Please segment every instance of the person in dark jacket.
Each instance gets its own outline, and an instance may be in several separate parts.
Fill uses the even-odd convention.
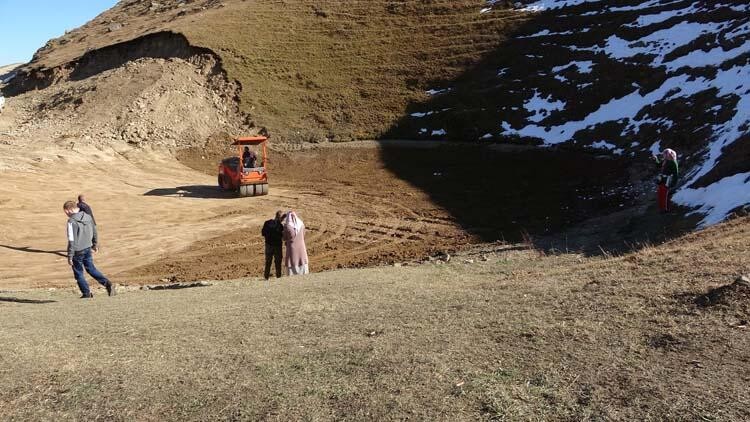
[[[96,221],[91,208],[85,201],[85,198],[83,194],[79,194],[78,197],[78,201],[77,205],[79,209],[89,215],[92,219],[95,225]]]
[[[269,220],[264,223],[262,230],[262,235],[265,239],[265,265],[264,276],[267,281],[270,277],[271,263],[273,261],[275,265],[276,278],[280,278],[282,273],[281,269],[282,257],[282,237],[283,227],[281,223],[284,214],[280,211],[277,211],[274,219]]]
[[[242,161],[244,169],[245,168],[254,168],[256,165],[257,158],[256,154],[252,151],[251,151],[249,147],[245,146],[242,156]]]
[[[67,226],[67,234],[68,244],[67,251],[68,263],[72,269],[79,288],[82,294],[81,298],[92,298],[93,296],[84,275],[84,270],[106,288],[108,295],[113,297],[116,293],[114,285],[94,266],[92,252],[98,252],[98,243],[96,226],[91,216],[80,210],[75,201],[66,201],[63,206],[63,210],[68,217]]]
[[[657,186],[658,207],[661,212],[669,212],[669,204],[673,192],[677,184],[677,180],[679,175],[679,168],[677,160],[677,155],[675,151],[671,149],[666,149],[661,153],[661,157],[654,155],[654,159],[659,170],[659,174],[657,180]]]

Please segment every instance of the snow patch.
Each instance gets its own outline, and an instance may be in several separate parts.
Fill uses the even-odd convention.
[[[636,28],[648,26],[663,22],[664,22],[675,17],[682,16],[697,12],[700,9],[697,7],[698,3],[694,3],[687,8],[675,10],[669,10],[658,13],[657,14],[643,15],[638,18],[635,23],[624,25],[627,27]]]
[[[561,71],[569,68],[573,66],[577,68],[578,73],[583,74],[587,74],[591,72],[594,64],[593,61],[575,61],[565,65],[559,66],[552,68],[552,73],[557,73]]]
[[[657,141],[653,143],[649,149],[652,155],[656,155],[656,156],[660,155],[661,151],[662,151],[661,146],[661,141]]]
[[[675,59],[667,64],[667,68],[671,71],[676,70],[684,66],[694,68],[712,65],[717,65],[746,53],[750,52],[750,39],[741,46],[731,50],[724,51],[722,47],[717,47],[707,52],[700,50],[694,51],[685,56]]]
[[[727,214],[734,209],[750,203],[750,172],[737,174],[720,180],[706,187],[693,189],[685,188],[680,190],[673,195],[673,200],[679,204],[695,208],[694,213],[702,213],[704,217],[700,224],[701,227],[706,227],[723,221]]]
[[[446,88],[444,89],[432,89],[425,91],[427,95],[434,96],[444,94],[449,92],[453,89],[451,88]]]
[[[727,23],[709,23],[682,22],[668,28],[653,32],[647,36],[634,41],[627,41],[615,35],[608,37],[605,48],[598,48],[598,51],[602,51],[612,58],[619,59],[629,58],[641,54],[655,55],[654,64],[659,65],[663,62],[666,55],[678,48],[688,44],[707,33],[717,33],[726,27]]]
[[[597,149],[601,149],[614,150],[618,147],[617,146],[611,143],[601,140],[603,141],[598,141],[591,144],[591,147]]]
[[[516,4],[520,11],[533,12],[539,12],[547,10],[551,10],[574,6],[586,3],[598,3],[600,0],[542,0],[526,5]]]
[[[524,106],[527,111],[533,115],[527,119],[534,122],[540,122],[550,115],[551,112],[563,110],[565,107],[566,103],[559,100],[553,101],[551,96],[543,97],[535,89],[533,97],[525,102]]]

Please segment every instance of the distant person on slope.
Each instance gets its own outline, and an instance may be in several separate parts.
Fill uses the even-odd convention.
[[[79,288],[82,294],[81,298],[94,298],[84,277],[84,270],[106,288],[108,295],[113,297],[116,293],[114,285],[94,266],[92,252],[98,251],[97,232],[96,227],[90,215],[80,210],[75,201],[66,201],[63,206],[63,210],[68,217],[67,226],[67,234],[68,244],[67,251],[68,263],[72,269]]]
[[[287,269],[289,275],[309,274],[309,268],[308,257],[304,238],[305,228],[303,221],[298,217],[294,211],[289,211],[283,219],[283,238],[286,244],[286,254],[285,261]]]
[[[658,203],[659,211],[663,213],[669,212],[671,196],[676,185],[679,171],[676,152],[671,149],[666,149],[661,153],[661,157],[654,155],[654,159],[659,169],[659,173],[657,181],[658,186],[657,191]]]
[[[265,240],[265,263],[264,276],[267,281],[270,277],[271,263],[274,262],[276,278],[280,278],[282,273],[282,242],[283,230],[282,221],[283,215],[282,211],[277,211],[274,219],[267,220],[264,224],[261,232]]]
[[[246,146],[244,149],[242,157],[243,168],[254,168],[256,165],[257,158],[256,154],[252,151]]]
[[[91,207],[85,202],[85,198],[83,194],[79,194],[78,197],[78,201],[77,205],[80,210],[84,212],[90,216],[94,224],[96,224],[96,223]]]

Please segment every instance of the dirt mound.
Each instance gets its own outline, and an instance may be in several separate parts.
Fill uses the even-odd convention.
[[[706,308],[720,305],[729,306],[738,305],[747,309],[750,305],[750,277],[743,276],[736,279],[733,283],[715,288],[710,290],[705,294],[696,297],[694,301],[698,306]]]
[[[206,54],[184,58],[143,58],[129,61],[118,67],[104,70],[109,65],[104,65],[96,75],[80,79],[73,78],[69,73],[67,82],[54,84],[46,89],[28,92],[8,99],[19,115],[5,133],[11,140],[36,137],[102,146],[124,141],[135,146],[185,147],[202,144],[211,136],[219,132],[242,133],[246,123],[237,106],[238,84],[228,81],[215,57]]]

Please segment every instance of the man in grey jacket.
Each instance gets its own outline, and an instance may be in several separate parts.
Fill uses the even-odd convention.
[[[114,285],[94,266],[92,252],[98,251],[96,226],[90,215],[80,210],[75,201],[67,201],[62,208],[68,217],[67,225],[68,251],[68,264],[72,267],[75,279],[82,294],[81,298],[92,298],[93,296],[84,275],[84,270],[106,288],[108,295],[113,297],[116,293]]]

